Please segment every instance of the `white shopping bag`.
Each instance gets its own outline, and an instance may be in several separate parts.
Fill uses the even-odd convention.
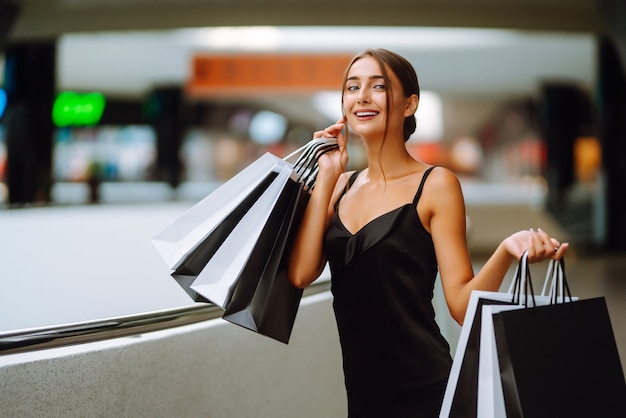
[[[495,307],[517,305],[524,302],[524,296],[518,293],[525,288],[529,275],[527,259],[527,254],[523,254],[520,260],[507,292],[473,291],[471,295],[453,361],[440,413],[440,418],[456,417],[463,418],[470,416],[484,417],[478,413],[479,369],[482,365],[480,358],[483,347],[481,339],[481,333],[482,323],[484,319],[483,309],[486,305]],[[550,295],[546,296],[542,295],[535,297],[538,304],[548,304],[554,293],[560,290],[555,286],[558,282],[553,263],[550,263],[544,287],[544,292],[550,283]]]
[[[500,306],[513,304],[513,294],[503,292],[473,291],[471,295],[452,364],[440,413],[439,418],[476,416],[478,383],[478,358],[481,347],[480,342],[480,332],[482,320],[482,307],[493,304]]]
[[[511,305],[516,303],[514,299],[514,289],[524,285],[522,273],[521,261],[513,276],[508,292],[479,291],[475,290],[471,293],[453,361],[445,392],[439,417],[444,418],[454,417],[463,418],[477,415],[479,353],[481,348],[480,336],[482,319],[482,307],[489,305]]]
[[[209,302],[209,300],[191,288],[197,277],[212,258],[237,225],[277,177],[282,170],[287,168],[291,170],[292,180],[309,192],[314,187],[317,171],[317,159],[324,153],[337,148],[337,140],[333,138],[320,138],[312,140],[282,159],[270,153],[266,153],[187,211],[152,238],[152,242],[170,269],[170,273],[174,279],[193,300],[199,302]]]
[[[282,167],[290,166],[290,164],[270,153],[266,153],[258,159],[241,171],[183,214],[173,222],[153,237],[152,241],[170,269],[175,270],[195,248],[203,242],[220,224],[228,215],[232,213],[243,200],[273,172],[278,173]]]
[[[190,288],[211,302],[225,309],[233,285],[239,277],[280,195],[293,172],[290,165],[285,165],[275,179],[234,228],[196,278]]]
[[[507,416],[505,408],[504,396],[494,329],[493,314],[506,311],[523,309],[527,306],[542,306],[549,305],[557,300],[560,295],[563,301],[565,297],[562,287],[563,282],[562,277],[563,273],[556,262],[550,261],[543,290],[541,295],[536,295],[529,299],[527,305],[523,294],[518,303],[510,305],[491,305],[482,307],[482,316],[480,336],[480,345],[478,381],[477,417],[486,418],[502,418]],[[526,276],[527,263],[521,266],[523,276],[530,280],[530,275]],[[545,292],[549,285],[550,289],[548,296]],[[579,299],[576,297],[570,297],[572,301]]]
[[[477,408],[477,417],[486,418],[502,418],[506,417],[503,390],[500,374],[495,336],[493,329],[493,313],[523,308],[521,305],[497,306],[482,306],[482,317],[480,341],[479,370]]]
[[[171,270],[176,270],[184,263],[191,264],[192,268],[185,266],[175,273],[179,275],[190,275],[189,280],[198,274],[205,261],[211,257],[215,250],[264,189],[284,167],[291,167],[297,175],[299,181],[306,182],[306,188],[312,188],[315,180],[316,160],[323,153],[337,148],[337,140],[333,138],[318,138],[310,141],[302,147],[282,159],[268,152],[260,157],[183,214],[173,222],[155,235],[152,239],[153,244]],[[199,254],[192,254],[201,244],[203,247]],[[220,233],[210,239],[209,238],[218,228]]]

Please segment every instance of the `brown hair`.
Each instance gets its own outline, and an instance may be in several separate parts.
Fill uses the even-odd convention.
[[[387,71],[387,67],[396,75],[400,82],[404,97],[409,97],[413,94],[416,94],[419,100],[420,92],[418,79],[414,68],[408,60],[396,53],[382,48],[376,49],[367,49],[355,56],[345,70],[342,85],[342,97],[341,102],[343,114],[344,106],[343,93],[345,89],[349,72],[353,64],[360,59],[365,57],[370,56],[376,60],[380,66],[385,84],[389,86],[389,77]],[[416,128],[416,120],[414,115],[410,115],[405,118],[404,125],[404,140],[407,141]],[[386,139],[389,114],[389,96],[386,103],[386,124],[383,141]],[[392,94],[390,89],[389,93]]]

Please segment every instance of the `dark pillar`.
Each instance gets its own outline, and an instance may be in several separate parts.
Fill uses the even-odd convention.
[[[618,250],[626,248],[626,136],[626,73],[621,60],[614,40],[609,38],[601,38],[599,42],[598,79],[596,97],[599,115],[600,135],[603,151],[603,166],[606,179],[605,191],[606,199],[606,238],[605,247],[610,250]]]
[[[180,182],[182,167],[179,153],[186,127],[186,123],[183,99],[183,93],[181,87],[163,87],[156,89],[148,96],[144,105],[144,112],[147,119],[155,130],[157,141],[157,170],[156,175],[157,179],[166,181],[173,187],[177,187]]]
[[[14,1],[0,0],[0,51],[3,51],[6,41],[6,40],[10,33],[16,20],[19,15],[23,6]]]
[[[10,204],[46,203],[50,200],[50,187],[52,180],[52,154],[53,124],[51,114],[55,91],[55,73],[56,41],[40,41],[13,44],[6,47],[5,64],[5,84],[8,100],[4,121],[6,129],[7,149],[7,181]]]
[[[575,181],[574,162],[574,144],[577,137],[584,133],[582,129],[588,129],[591,122],[591,115],[587,95],[576,86],[565,83],[555,83],[543,86],[540,110],[540,122],[547,149],[547,163],[545,176],[549,185],[548,208],[557,218],[561,218],[567,206],[567,194],[569,189]]]

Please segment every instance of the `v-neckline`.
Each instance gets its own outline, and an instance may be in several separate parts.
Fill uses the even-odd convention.
[[[403,205],[374,217],[357,230],[353,232],[344,224],[339,213],[339,206],[336,212],[336,216],[341,226],[344,230],[346,232],[352,237],[359,235],[363,230],[373,223],[387,216],[400,211],[410,205],[412,206],[412,201]]]
[[[412,202],[408,202],[396,208],[381,214],[371,219],[360,228],[353,232],[346,226],[341,218],[339,211],[340,211],[341,201],[344,198],[346,189],[339,198],[335,204],[335,215],[343,230],[352,237],[356,236],[374,222],[391,214],[398,212],[408,206],[415,207],[416,210],[417,203],[422,191],[426,179],[435,166],[431,166],[425,170],[420,181],[417,191]],[[360,172],[355,171],[347,182],[351,186],[358,176]]]

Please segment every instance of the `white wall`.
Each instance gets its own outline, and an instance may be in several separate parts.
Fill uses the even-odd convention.
[[[245,418],[340,417],[346,415],[345,393],[337,333],[332,312],[330,293],[326,292],[303,298],[290,343],[286,345],[218,319],[172,329],[106,341],[26,353],[0,355],[0,416],[5,417],[209,417],[213,418],[230,417]]]

